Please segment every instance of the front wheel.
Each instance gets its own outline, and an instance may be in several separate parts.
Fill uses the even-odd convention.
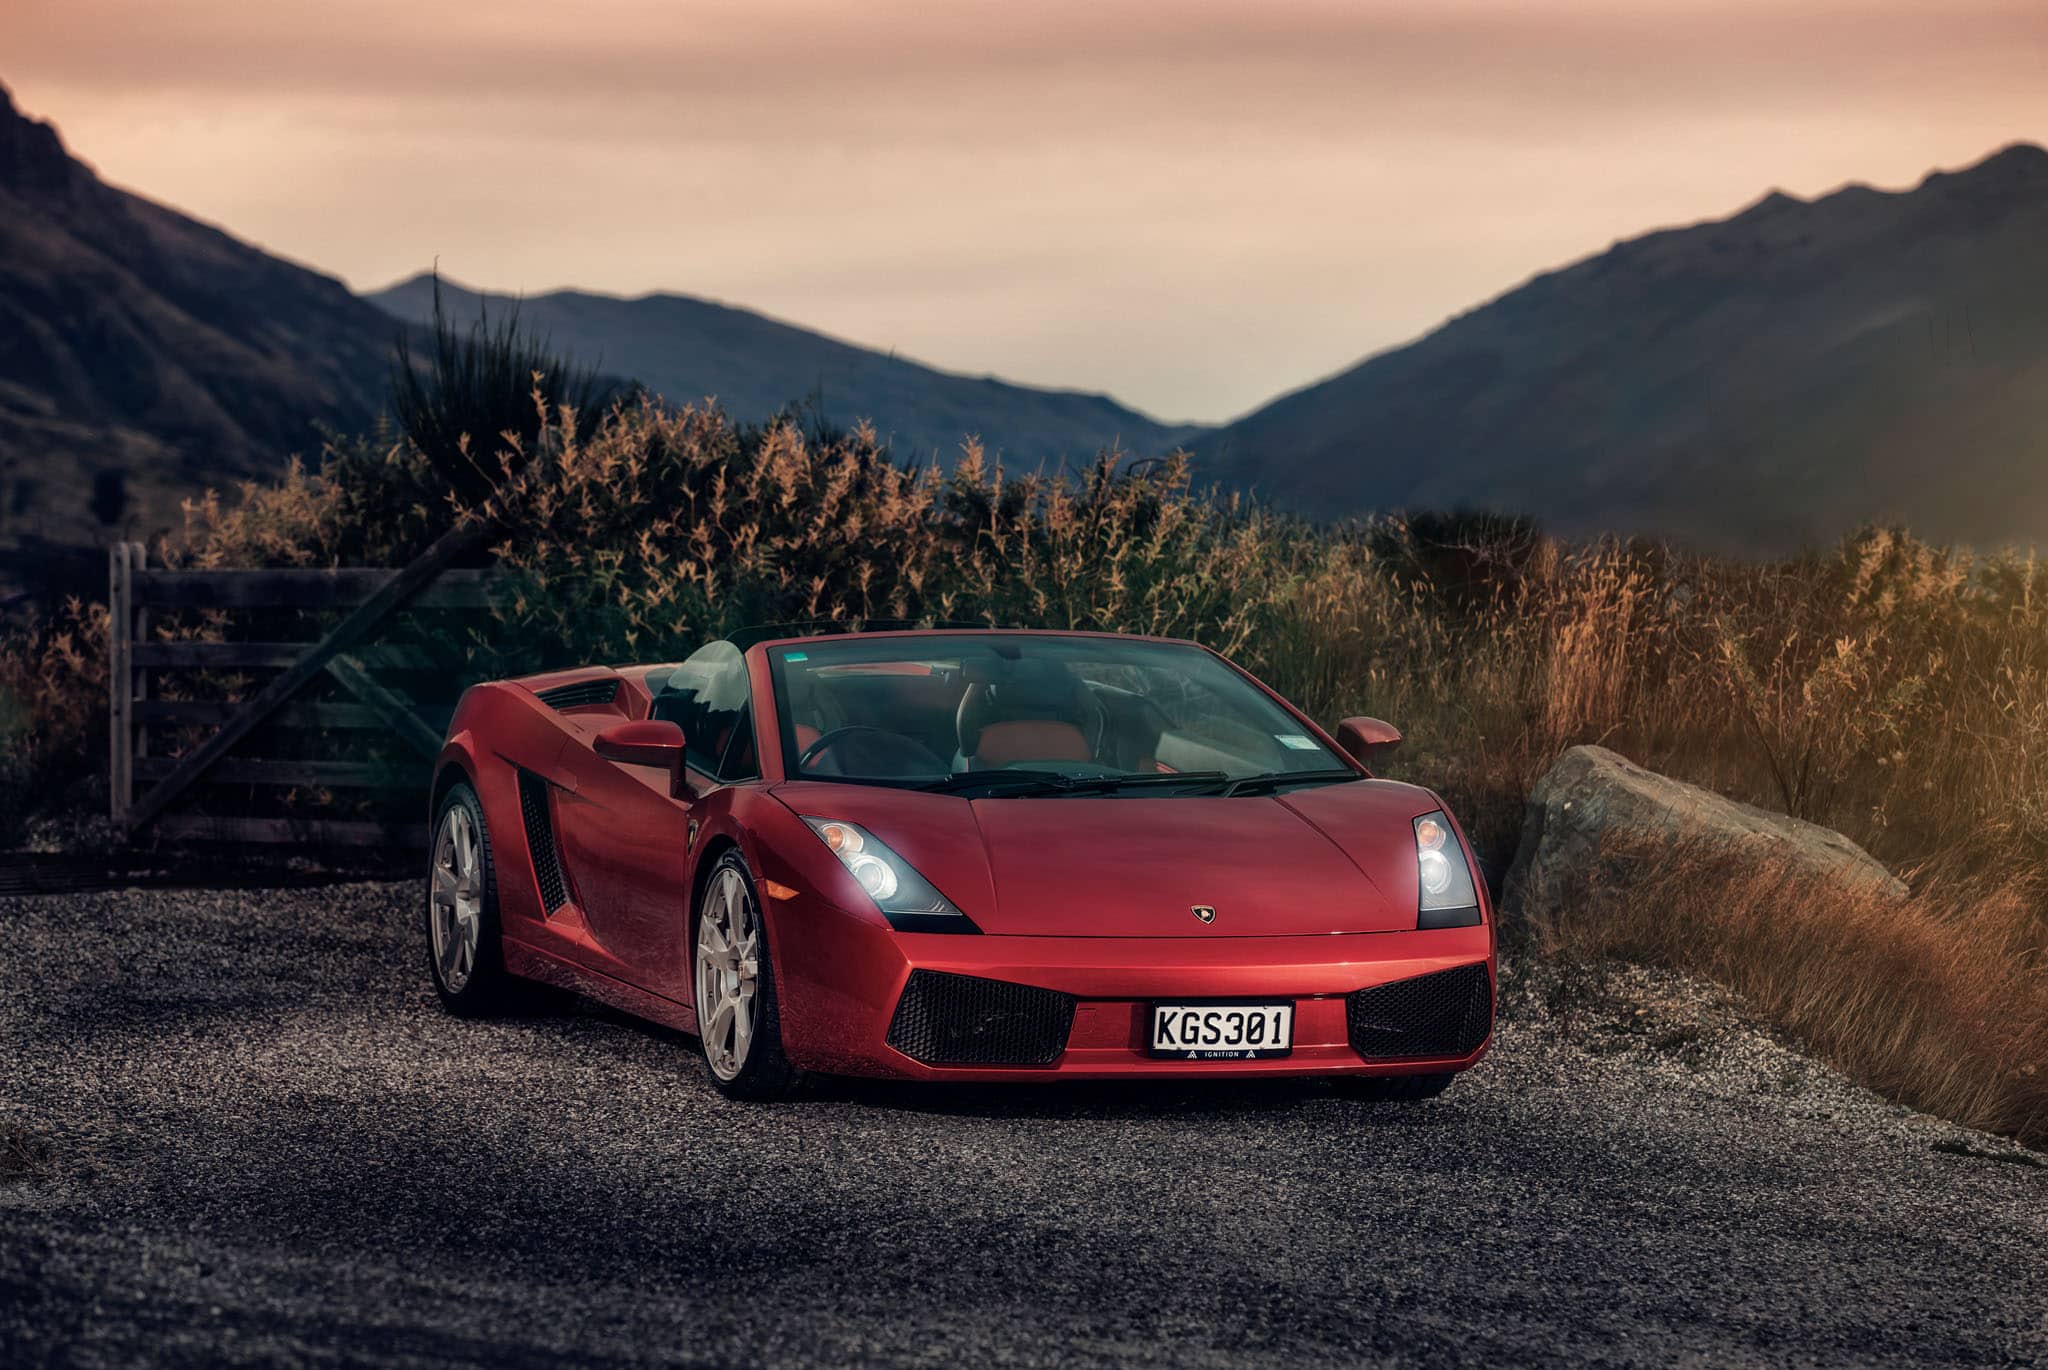
[[[696,926],[693,979],[700,1043],[714,1085],[729,1098],[753,1100],[779,1099],[792,1092],[802,1078],[784,1055],[768,940],[751,877],[738,851],[728,850],[719,857],[704,885]]]

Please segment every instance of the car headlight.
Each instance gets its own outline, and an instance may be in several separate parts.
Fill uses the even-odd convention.
[[[1423,929],[1470,926],[1480,922],[1477,896],[1466,857],[1445,813],[1438,810],[1413,820],[1420,893],[1418,926]]]
[[[976,930],[966,916],[899,855],[863,827],[843,820],[806,816],[802,820],[819,836],[857,883],[898,930],[935,930],[968,931]]]

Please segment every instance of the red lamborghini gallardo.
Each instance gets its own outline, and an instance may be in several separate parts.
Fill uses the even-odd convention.
[[[1347,719],[1334,738],[1218,654],[1185,642],[1076,632],[917,631],[712,642],[678,665],[583,669],[476,686],[461,701],[436,772],[425,918],[432,980],[448,1009],[466,1015],[504,1005],[535,982],[574,990],[697,1036],[715,1087],[738,1098],[777,1097],[810,1072],[941,1080],[1329,1075],[1373,1097],[1427,1098],[1482,1056],[1492,1031],[1495,971],[1492,914],[1460,828],[1434,793],[1372,776],[1364,764],[1399,735],[1375,719]]]

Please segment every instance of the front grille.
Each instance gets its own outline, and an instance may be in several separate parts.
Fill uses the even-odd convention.
[[[890,1046],[926,1064],[1039,1065],[1049,1064],[1064,1051],[1077,1004],[1072,996],[1054,991],[997,981],[919,969],[912,971],[885,1039]]]
[[[540,691],[537,696],[546,705],[559,711],[587,705],[608,704],[616,700],[620,682],[614,678],[571,683]]]
[[[517,774],[522,814],[527,841],[544,910],[551,915],[566,903],[566,888],[552,827],[547,783],[542,777],[522,770]]]
[[[1472,964],[1357,991],[1347,997],[1347,1017],[1350,1043],[1367,1060],[1466,1056],[1486,1041],[1492,1023],[1492,995],[1489,975],[1484,964]]]

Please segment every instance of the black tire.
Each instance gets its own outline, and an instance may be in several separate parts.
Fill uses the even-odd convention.
[[[779,1000],[766,927],[766,911],[750,871],[737,849],[727,849],[716,859],[698,888],[690,924],[689,952],[692,970],[692,996],[698,1004],[698,1044],[708,1077],[721,1094],[736,1101],[765,1102],[788,1098],[801,1088],[805,1075],[788,1061],[781,1038]],[[736,1074],[723,1077],[712,1061],[712,1047],[704,1040],[703,971],[699,957],[702,926],[718,883],[729,875],[737,876],[751,905],[758,930],[754,1001],[755,1019],[748,1051]]]
[[[512,977],[504,967],[495,864],[488,826],[475,790],[465,781],[452,785],[436,810],[430,835],[428,869],[422,903],[427,963],[431,981],[445,1010],[459,1017],[481,1017],[532,1007],[543,987]],[[453,811],[462,809],[473,829],[480,872],[476,942],[469,970],[452,989],[437,951],[435,893],[436,871],[443,859],[443,839]]]
[[[1455,1072],[1393,1077],[1345,1077],[1337,1083],[1340,1092],[1360,1102],[1417,1103],[1432,1099],[1444,1093],[1457,1078]]]

